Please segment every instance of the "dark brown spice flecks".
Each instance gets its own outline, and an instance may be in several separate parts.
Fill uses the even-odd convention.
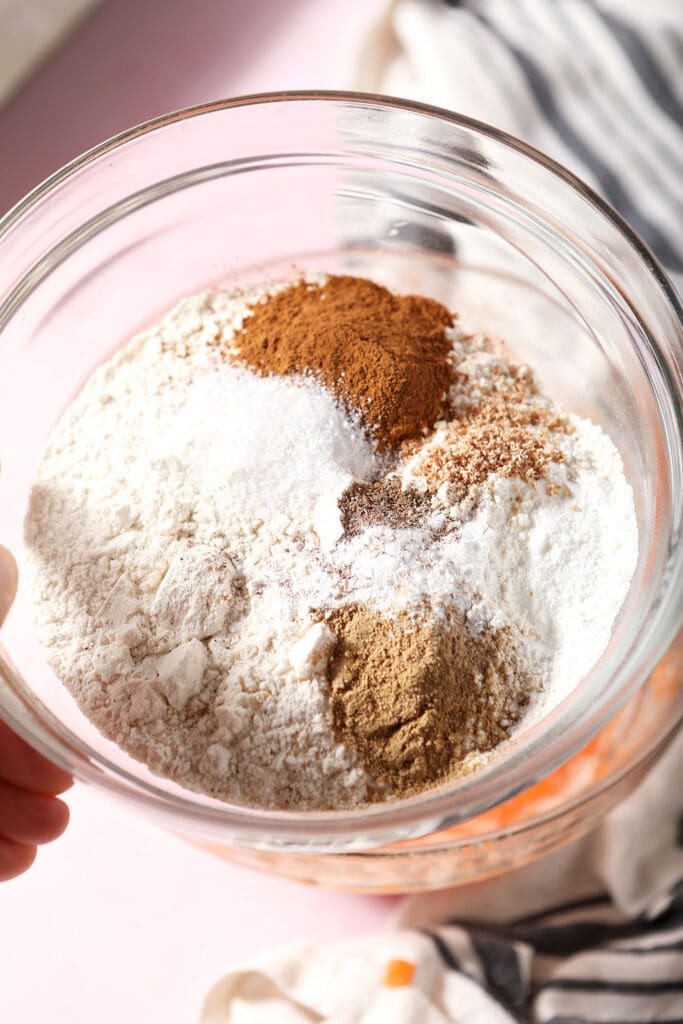
[[[395,529],[402,528],[419,527],[431,509],[431,496],[414,488],[402,489],[399,479],[395,477],[389,477],[375,482],[353,482],[343,493],[339,501],[340,517],[342,526],[347,537],[360,534],[369,526],[383,526]]]

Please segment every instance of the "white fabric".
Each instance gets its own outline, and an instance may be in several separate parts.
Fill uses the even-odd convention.
[[[394,0],[371,32],[359,56],[356,85],[363,90],[380,92],[449,108],[499,127],[544,151],[575,172],[602,194],[629,220],[681,287],[683,280],[683,1],[629,3],[617,0],[464,0],[458,5],[436,0]]]
[[[591,834],[545,858],[506,875],[471,886],[407,897],[396,915],[396,931],[325,944],[301,944],[269,953],[231,972],[210,991],[200,1016],[200,1024],[304,1024],[313,1021],[329,1024],[406,1024],[456,1022],[491,1024],[519,1020],[518,1007],[506,1008],[486,984],[486,971],[471,941],[471,930],[447,923],[456,920],[488,924],[524,918],[567,899],[578,901],[606,890],[613,900],[611,906],[575,910],[555,915],[561,924],[587,916],[615,924],[641,914],[653,924],[643,924],[639,946],[664,943],[668,935],[683,941],[683,921],[672,930],[665,921],[659,929],[657,917],[669,904],[669,890],[683,875],[683,849],[675,840],[683,802],[672,781],[683,778],[683,733],[639,788]],[[541,1016],[520,1019],[546,1019],[558,995],[546,986],[555,978],[595,976],[596,969],[609,979],[639,977],[645,965],[643,954],[625,960],[592,951],[561,960],[535,955],[524,942],[516,942],[516,950],[523,982],[532,994],[534,978],[540,990],[531,997]],[[675,951],[658,954],[647,966],[648,974],[683,977],[683,955]],[[389,962],[402,959],[416,965],[412,983],[395,989],[382,984]],[[450,970],[437,952],[434,941],[419,930],[438,927],[437,932],[458,960],[460,971]],[[626,993],[630,1004],[646,999],[645,1012],[652,1013],[652,998]],[[580,1003],[597,996],[578,992],[571,997]],[[657,1021],[665,1018],[646,1016],[637,1019]]]

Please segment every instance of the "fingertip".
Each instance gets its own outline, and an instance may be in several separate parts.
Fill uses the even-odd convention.
[[[48,798],[51,806],[49,812],[45,819],[43,837],[37,841],[42,844],[52,842],[64,833],[68,825],[70,818],[70,810],[67,804],[56,797]]]
[[[73,779],[60,768],[50,762],[9,729],[4,722],[0,721],[0,779],[28,791],[48,796],[57,795],[66,791],[73,785]]]
[[[30,845],[41,845],[54,841],[64,832],[69,820],[69,810],[64,801],[52,796],[44,796],[24,791],[0,782],[0,830],[3,837],[15,843]]]
[[[41,767],[41,777],[42,787],[36,786],[34,791],[42,795],[56,797],[66,792],[71,789],[75,780],[60,768],[40,756],[43,763]]]
[[[37,851],[36,846],[18,843],[0,836],[0,882],[8,881],[20,875],[29,869],[36,859]]]
[[[15,559],[8,549],[0,544],[0,624],[2,623],[13,602],[16,595],[18,584],[18,568]]]
[[[74,784],[74,779],[59,768],[56,767],[54,781],[51,790],[51,794],[55,796],[61,795],[71,789]]]

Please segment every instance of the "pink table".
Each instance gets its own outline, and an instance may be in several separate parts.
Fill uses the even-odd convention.
[[[357,40],[376,11],[386,5],[386,0],[191,0],[107,0],[104,6],[0,115],[0,214],[56,168],[93,145],[137,123],[176,109],[222,97],[284,89],[349,88]]]
[[[193,1020],[203,993],[234,961],[283,942],[307,938],[334,938],[385,926],[393,907],[393,900],[319,891],[246,871],[221,862],[129,815],[98,793],[78,785],[69,796],[73,822],[63,840],[43,850],[30,873],[0,888],[0,1020],[25,1024],[112,1024],[124,1020],[177,1024]],[[143,120],[180,107],[223,96],[288,88],[343,88],[349,84],[356,39],[383,0],[178,0],[110,0],[0,115],[0,213],[61,164],[98,141]]]

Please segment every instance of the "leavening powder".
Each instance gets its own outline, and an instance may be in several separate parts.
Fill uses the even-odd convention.
[[[54,669],[98,727],[128,752],[182,785],[223,799],[263,807],[340,808],[416,793],[476,767],[482,756],[565,697],[603,653],[638,557],[633,497],[614,444],[596,425],[560,410],[540,394],[531,371],[512,362],[490,338],[463,335],[444,306],[421,297],[398,297],[360,278],[321,278],[238,293],[217,291],[185,299],[154,329],[138,336],[94,374],[60,420],[41,458],[26,521],[27,561],[39,632]]]

